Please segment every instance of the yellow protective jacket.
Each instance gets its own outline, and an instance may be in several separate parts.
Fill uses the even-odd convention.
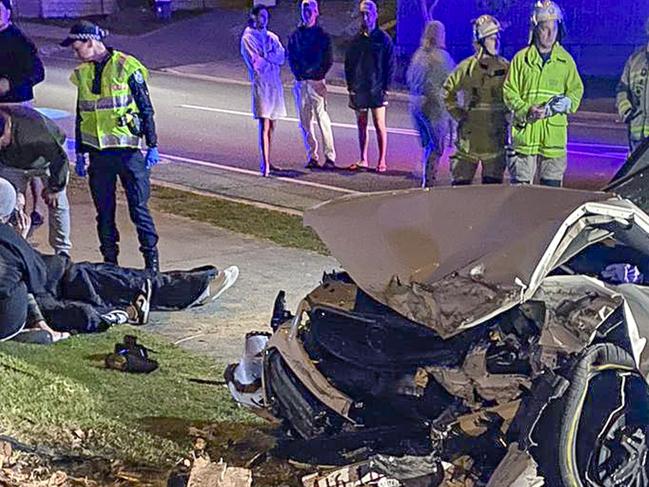
[[[140,62],[132,56],[113,50],[102,72],[100,94],[92,93],[92,86],[95,75],[94,63],[86,62],[80,65],[73,71],[70,80],[78,88],[78,114],[80,118],[80,125],[81,141],[83,145],[102,150],[108,148],[140,148],[140,135],[132,133],[126,122],[130,114],[138,112],[138,107],[131,93],[128,82],[130,77],[136,72],[140,72],[145,80],[148,76],[148,72]]]
[[[640,142],[649,136],[649,45],[638,50],[628,59],[617,87],[616,105],[621,119],[629,126],[629,138],[631,142]]]
[[[460,63],[447,79],[443,86],[444,100],[447,110],[458,123],[457,155],[465,159],[477,161],[491,159],[504,153],[508,130],[508,110],[503,99],[503,86],[510,64],[504,57],[471,56]]]
[[[584,87],[573,58],[560,44],[556,43],[547,62],[544,64],[538,49],[532,44],[517,53],[513,59],[504,86],[504,100],[509,109],[514,113],[514,121],[512,129],[512,147],[517,153],[525,155],[541,155],[551,159],[566,156],[568,122],[566,114],[557,114],[544,119],[532,122],[526,119],[531,106],[542,106],[555,96],[564,95],[571,99],[570,113],[576,112],[583,97]]]

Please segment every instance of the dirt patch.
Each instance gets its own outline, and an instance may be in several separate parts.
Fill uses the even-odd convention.
[[[206,454],[214,461],[222,460],[230,466],[253,469],[253,486],[258,487],[301,487],[300,478],[312,471],[298,468],[287,461],[273,456],[272,451],[276,444],[276,431],[272,426],[261,423],[245,423],[227,422],[211,423],[191,422],[175,418],[144,418],[143,427],[153,434],[177,441],[179,437],[185,436],[193,441],[194,445],[199,445],[192,455]],[[187,463],[180,462],[175,475],[189,470]]]

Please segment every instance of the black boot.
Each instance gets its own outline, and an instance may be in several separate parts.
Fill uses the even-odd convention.
[[[503,182],[503,178],[499,178],[487,176],[483,176],[482,179],[482,183],[483,185],[490,184],[502,184]]]
[[[143,253],[145,264],[145,269],[154,273],[159,273],[159,255],[157,249],[156,249]]]

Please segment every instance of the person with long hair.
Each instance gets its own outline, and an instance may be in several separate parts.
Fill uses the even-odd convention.
[[[269,176],[271,171],[279,170],[270,163],[271,144],[276,122],[279,118],[286,116],[286,111],[283,87],[280,74],[281,68],[285,61],[285,50],[278,36],[267,29],[269,18],[269,12],[267,7],[260,5],[253,8],[250,13],[249,24],[244,31],[241,38],[241,53],[249,72],[250,80],[252,84],[252,109],[253,115],[259,122],[260,171],[263,177]]]
[[[410,92],[410,109],[414,124],[418,131],[423,149],[423,160],[422,187],[430,187],[435,185],[438,162],[444,151],[445,142],[449,134],[450,120],[442,99],[442,87],[449,74],[454,69],[454,62],[446,49],[444,25],[438,21],[431,21],[426,25],[419,48],[415,53],[407,72],[407,80]]]

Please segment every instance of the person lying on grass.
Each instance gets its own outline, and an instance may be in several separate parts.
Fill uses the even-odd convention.
[[[184,271],[155,272],[121,267],[113,264],[84,262],[76,263],[64,256],[42,254],[33,249],[24,238],[29,227],[29,219],[24,210],[24,198],[17,198],[15,189],[7,180],[0,178],[0,341],[11,339],[49,343],[68,337],[70,333],[89,333],[102,331],[113,325],[128,323],[139,325],[147,323],[150,310],[180,310],[206,303],[217,298],[237,280],[239,271],[236,265],[220,270],[210,265]]]

